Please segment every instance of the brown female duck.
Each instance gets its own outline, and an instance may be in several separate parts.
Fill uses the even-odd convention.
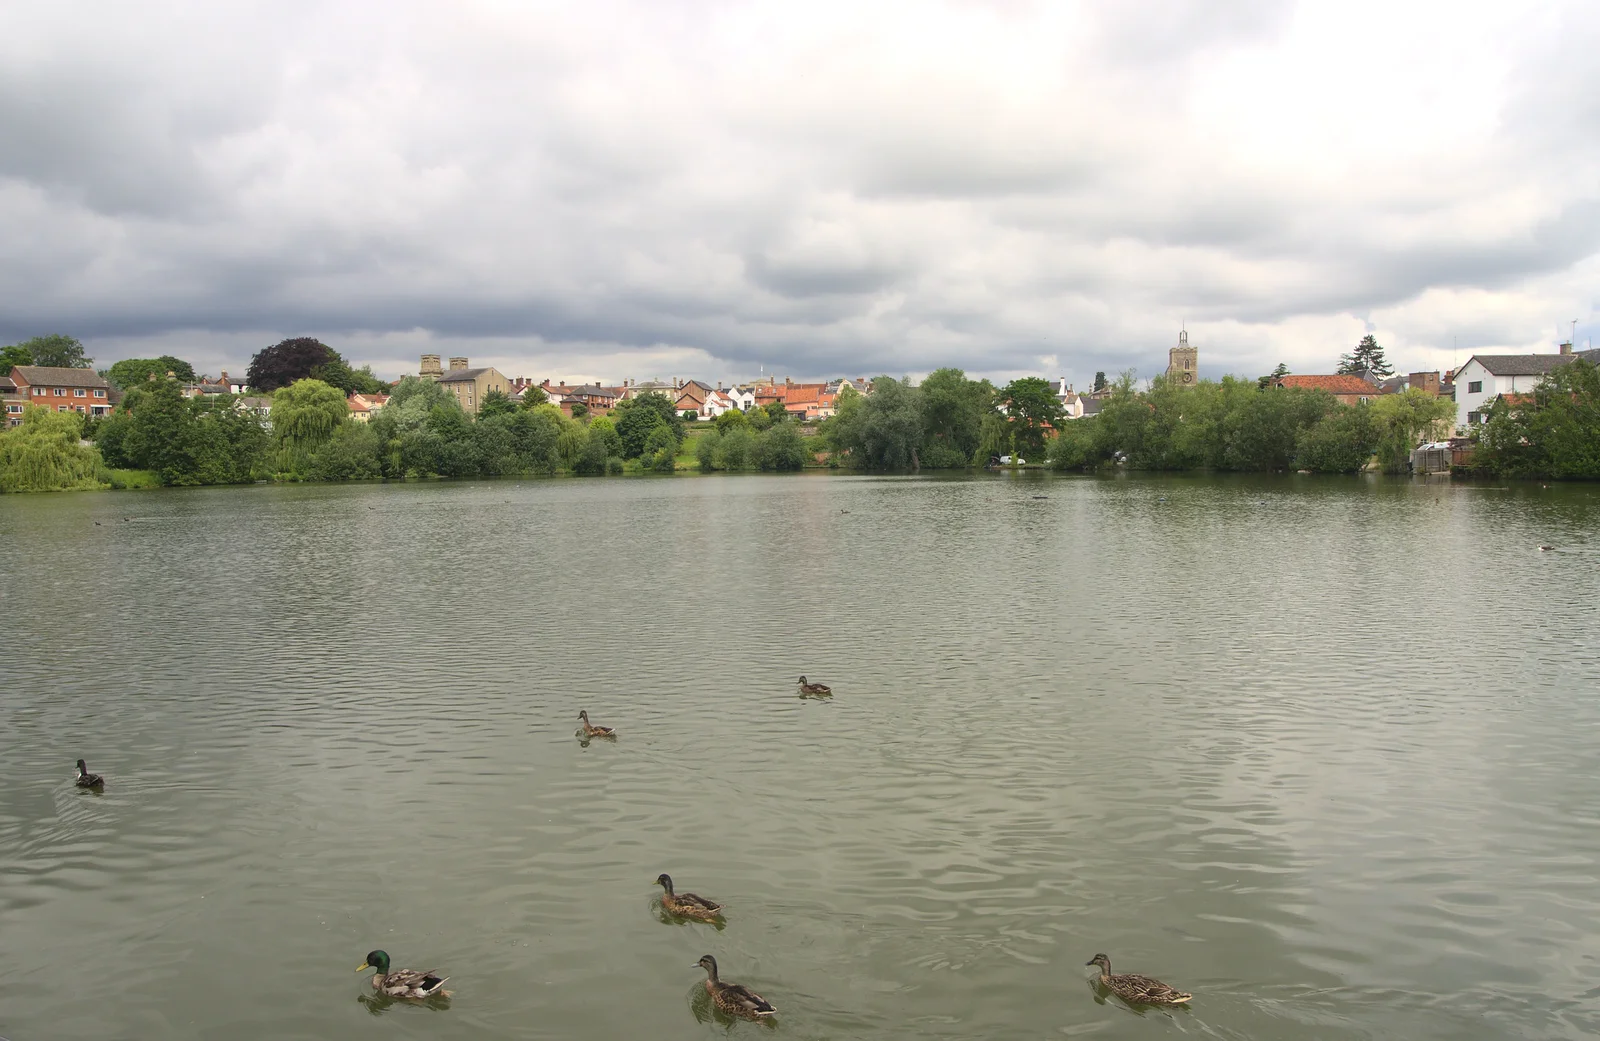
[[[1155,979],[1135,974],[1111,974],[1111,963],[1108,955],[1097,954],[1086,965],[1100,967],[1099,983],[1113,993],[1130,1003],[1155,1005],[1177,1005],[1189,1002],[1192,998],[1191,994],[1179,991]]]
[[[591,725],[586,710],[582,710],[579,716],[582,732],[585,737],[615,737],[615,729],[610,727]]]
[[[715,958],[709,954],[702,957],[697,964],[709,973],[705,986],[715,1005],[727,1014],[748,1019],[756,1019],[773,1015],[777,1010],[772,1004],[740,984],[720,980]]]
[[[661,873],[655,882],[663,887],[662,907],[669,913],[683,917],[706,921],[716,921],[722,918],[722,906],[692,893],[676,894],[671,877],[665,873]]]

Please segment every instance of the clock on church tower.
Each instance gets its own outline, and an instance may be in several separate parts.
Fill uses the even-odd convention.
[[[1167,378],[1183,385],[1192,385],[1198,381],[1197,349],[1189,345],[1187,331],[1180,331],[1177,347],[1169,349],[1169,365],[1165,374]]]

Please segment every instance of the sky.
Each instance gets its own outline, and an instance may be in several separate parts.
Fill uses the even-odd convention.
[[[999,380],[1038,374],[1087,386],[1097,370],[1156,375],[1185,327],[1204,376],[1327,371],[1368,332],[1400,371],[1450,368],[1476,353],[1548,352],[1571,332],[1600,344],[1600,4],[1562,0],[1527,3],[1247,0],[723,2],[719,0],[119,2],[0,5],[0,344],[54,331],[81,337],[100,368],[120,358],[178,354],[205,371],[243,370],[253,352],[289,336],[314,336],[389,379],[417,370],[419,354],[462,355],[511,375],[569,380],[913,375],[947,365]]]

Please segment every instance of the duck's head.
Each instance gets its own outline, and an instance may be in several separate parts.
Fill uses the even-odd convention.
[[[697,963],[698,967],[705,969],[713,980],[717,979],[718,971],[717,962],[713,956],[708,954],[701,957]]]
[[[801,675],[798,680],[801,685],[805,685],[808,681],[806,676]]]
[[[86,763],[84,759],[81,758],[76,761],[76,765],[79,773],[82,774],[87,773]]]
[[[1086,966],[1100,966],[1105,972],[1109,973],[1110,969],[1110,960],[1107,955],[1098,952],[1090,961],[1086,963]]]
[[[367,954],[362,964],[356,971],[360,972],[370,969],[375,969],[381,974],[387,975],[390,969],[390,956],[383,950],[374,950]]]
[[[668,874],[662,872],[655,881],[669,893],[673,892],[673,882]]]
[[[578,718],[583,722],[588,723],[589,719],[586,710],[581,710]]]

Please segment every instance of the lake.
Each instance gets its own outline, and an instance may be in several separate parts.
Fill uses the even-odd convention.
[[[1580,1039],[1600,1030],[1600,488],[1295,476],[1087,478],[1000,474],[951,478],[768,476],[230,488],[0,497],[5,633],[0,659],[0,1036],[34,1039],[766,1038],[766,1025],[718,1020],[703,1000],[702,953],[780,1008],[771,1036],[817,1039],[1253,1038]],[[371,948],[453,976],[448,1009],[377,1003],[356,967]],[[1096,953],[1195,994],[1190,1009],[1137,1011],[1097,996],[1085,963]],[[658,873],[726,906],[726,929],[658,917]],[[578,710],[619,731],[615,742],[576,740]],[[71,786],[77,757],[108,777],[103,796]],[[831,701],[796,697],[799,674],[833,686]]]

